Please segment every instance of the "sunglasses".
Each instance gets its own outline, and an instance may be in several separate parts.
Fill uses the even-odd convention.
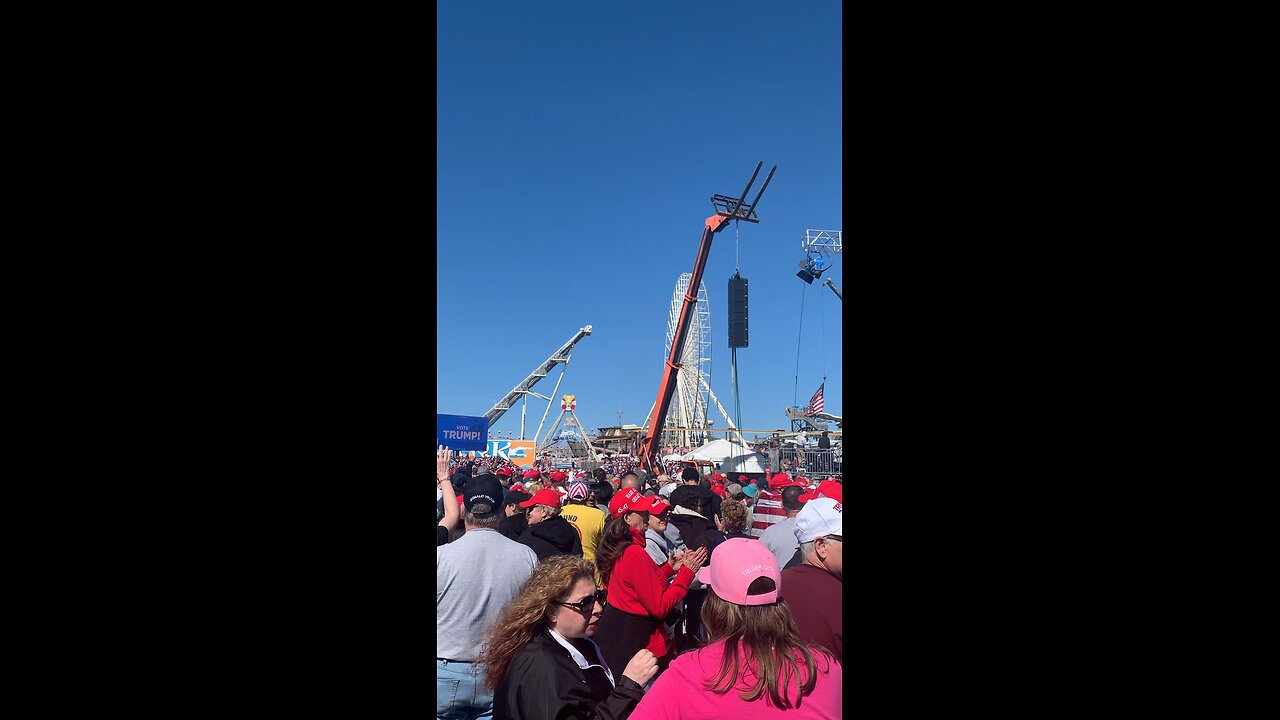
[[[826,535],[828,536],[824,536],[824,538],[829,539],[833,539],[842,542],[842,536],[840,535]]]
[[[555,601],[552,604],[573,608],[578,611],[584,614],[590,614],[597,602],[602,605],[606,605],[606,599],[607,595],[606,591],[597,591],[595,595],[584,599],[576,603],[571,603]]]

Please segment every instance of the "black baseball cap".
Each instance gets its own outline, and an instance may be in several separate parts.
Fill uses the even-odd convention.
[[[533,497],[529,494],[518,490],[508,492],[504,501],[504,505],[516,504],[528,501]]]
[[[465,510],[477,516],[484,516],[501,511],[503,507],[504,490],[496,475],[485,473],[467,480],[464,491]],[[481,506],[481,512],[477,512],[473,507],[477,505]]]

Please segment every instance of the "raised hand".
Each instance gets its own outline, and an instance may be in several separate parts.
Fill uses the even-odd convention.
[[[443,446],[438,446],[436,466],[437,484],[450,478],[450,461],[452,457],[452,451]]]

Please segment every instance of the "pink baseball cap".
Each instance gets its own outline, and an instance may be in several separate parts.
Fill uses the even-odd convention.
[[[754,538],[732,538],[723,541],[715,547],[711,564],[698,571],[697,579],[710,586],[721,599],[736,605],[766,605],[776,603],[781,596],[781,577],[777,559],[767,545]],[[748,595],[747,591],[753,581],[760,577],[768,577],[774,581],[774,590],[760,595]]]

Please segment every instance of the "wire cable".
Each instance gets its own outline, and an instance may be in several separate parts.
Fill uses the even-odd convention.
[[[801,283],[802,296],[797,343],[797,355],[795,375],[795,386],[793,390],[793,407],[798,401],[798,371],[800,360],[801,342],[803,321],[805,290],[807,284]]]
[[[736,425],[739,430],[738,434],[740,439],[744,439],[741,435],[740,429],[742,426],[740,400],[740,391],[738,385],[738,375],[736,367],[736,349],[734,349],[734,369],[733,376],[734,392],[737,399],[735,402],[735,419]]]
[[[740,270],[739,261],[739,251],[740,229],[740,221],[736,220],[734,221],[735,228],[735,274],[738,274]]]
[[[824,311],[825,305],[823,293],[820,293],[820,323],[821,327],[820,331],[822,354],[823,383],[825,384],[826,377],[825,358],[825,318]]]

